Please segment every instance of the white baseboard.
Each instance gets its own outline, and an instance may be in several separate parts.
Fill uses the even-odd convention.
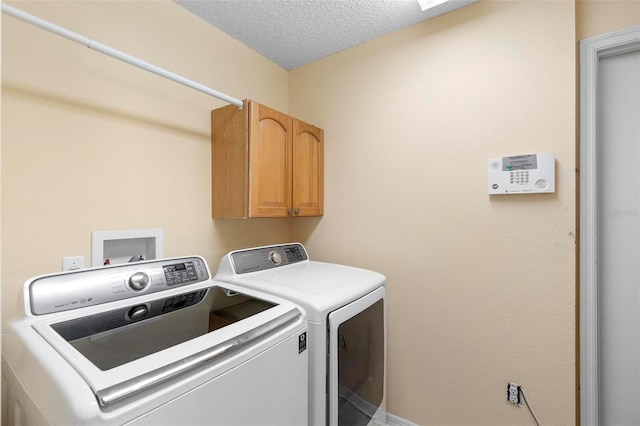
[[[387,426],[417,426],[417,425],[409,421],[395,415],[387,412],[386,418],[387,420]]]
[[[360,397],[349,389],[339,384],[338,389],[339,395],[348,401],[359,410],[370,418],[374,416],[378,408]],[[411,422],[393,414],[387,412],[385,417],[385,426],[419,426]],[[378,420],[374,420],[376,425],[380,425],[380,421],[382,416],[378,416]]]

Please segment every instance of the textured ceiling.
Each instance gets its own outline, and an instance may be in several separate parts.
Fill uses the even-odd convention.
[[[475,2],[477,0],[453,0],[422,12],[417,0],[173,0],[178,4],[200,17],[250,48],[268,58],[286,69],[292,69],[375,38]]]

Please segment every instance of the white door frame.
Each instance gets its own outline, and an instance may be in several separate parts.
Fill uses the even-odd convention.
[[[580,333],[580,424],[589,425],[598,425],[598,320],[597,243],[598,223],[597,164],[598,72],[600,59],[640,50],[640,25],[623,30],[582,40],[580,44],[580,217],[580,287],[579,291]]]

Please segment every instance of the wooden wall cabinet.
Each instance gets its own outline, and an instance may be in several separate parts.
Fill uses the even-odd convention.
[[[323,130],[253,101],[246,100],[242,110],[232,105],[213,110],[211,114],[212,132],[212,203],[214,218],[238,218],[319,216],[323,215],[323,151],[324,145]]]

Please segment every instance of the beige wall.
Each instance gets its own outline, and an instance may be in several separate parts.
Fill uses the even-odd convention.
[[[576,34],[578,40],[611,32],[640,24],[640,0],[576,0]]]
[[[509,380],[522,385],[543,424],[568,425],[575,423],[575,212],[575,3],[565,1],[481,2],[372,41],[290,72],[290,112],[325,128],[325,217],[321,220],[297,220],[292,225],[292,238],[304,241],[313,257],[376,269],[388,277],[388,408],[392,413],[419,424],[513,425],[533,422],[528,411],[507,405],[505,389]],[[551,195],[487,196],[487,158],[536,152],[556,154],[557,192]]]
[[[88,265],[91,260],[91,231],[164,228],[166,257],[201,253],[214,270],[223,254],[234,248],[287,241],[290,229],[287,220],[229,221],[211,219],[210,110],[226,104],[222,101],[143,71],[7,16],[2,16],[2,309],[5,318],[13,313],[19,288],[30,276],[61,270],[62,256],[84,255]],[[252,98],[286,112],[288,105],[288,72],[247,48],[170,1],[136,2],[11,2],[15,6],[64,27],[238,98]]]
[[[419,424],[529,424],[527,408],[515,409],[505,402],[506,381],[521,383],[543,424],[569,425],[575,423],[575,139],[575,42],[582,38],[640,23],[637,2],[548,1],[514,2],[482,1],[473,5],[358,46],[288,73],[170,2],[11,2],[20,8],[236,97],[251,98],[325,128],[325,217],[318,219],[233,221],[210,219],[209,110],[223,103],[7,17],[2,16],[2,318],[14,313],[17,292],[27,277],[60,269],[62,256],[83,255],[90,261],[91,230],[164,228],[166,255],[203,254],[214,269],[223,253],[233,248],[295,240],[304,242],[314,259],[349,263],[378,270],[389,277],[388,406],[391,412]],[[488,197],[485,186],[487,157],[547,151],[556,154],[557,193],[550,195]]]

